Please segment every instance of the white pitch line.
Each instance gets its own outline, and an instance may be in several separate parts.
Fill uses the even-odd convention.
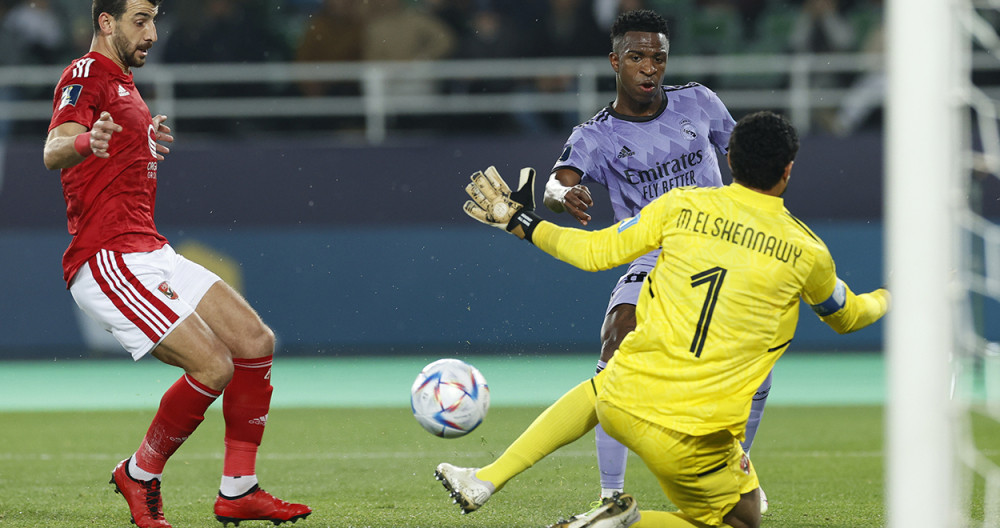
[[[440,459],[442,454],[422,451],[394,452],[375,452],[366,452],[259,453],[259,460],[273,460],[277,461],[300,460],[409,459]],[[9,461],[58,461],[71,460],[118,461],[123,457],[121,453],[110,454],[106,453],[8,453],[0,452],[0,460]],[[800,452],[786,452],[763,455],[768,458],[822,458],[831,457],[872,458],[884,456],[882,451],[802,451]],[[593,450],[561,450],[552,454],[548,458],[592,458],[596,455]],[[221,460],[224,456],[220,453],[178,455],[177,459],[198,460]],[[982,453],[987,456],[994,456],[999,453],[993,450]],[[464,455],[470,458],[476,455]]]

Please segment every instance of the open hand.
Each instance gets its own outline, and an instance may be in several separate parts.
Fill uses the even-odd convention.
[[[160,161],[164,160],[163,154],[169,153],[171,149],[159,142],[173,143],[174,139],[170,133],[172,129],[163,123],[168,117],[164,115],[158,115],[153,118],[153,124],[155,137],[156,151],[156,158]]]
[[[103,158],[109,158],[110,156],[108,152],[110,140],[113,134],[122,130],[122,127],[114,122],[109,112],[104,111],[100,116],[91,129],[90,136],[90,147],[96,157]]]

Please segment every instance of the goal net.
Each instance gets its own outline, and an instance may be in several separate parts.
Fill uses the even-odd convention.
[[[992,217],[1000,176],[1000,93],[979,84],[975,65],[981,62],[995,75],[995,67],[1000,61],[1000,1],[976,2],[965,0],[956,6],[959,35],[973,54],[971,80],[969,74],[957,91],[961,108],[967,116],[968,125],[958,157],[962,162],[959,173],[962,194],[955,207],[957,241],[955,343],[953,369],[955,382],[952,395],[954,404],[956,469],[954,521],[958,526],[1000,527],[1000,342],[1000,218]]]
[[[890,528],[906,526],[1000,528],[1000,309],[1000,90],[988,87],[1000,78],[1000,0],[931,0],[917,4],[904,0],[892,0],[887,4],[886,191],[886,245],[890,287],[895,299],[888,321],[887,499]]]

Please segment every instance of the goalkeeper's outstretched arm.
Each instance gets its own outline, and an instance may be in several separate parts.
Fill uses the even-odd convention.
[[[544,221],[533,212],[534,207],[533,182],[535,173],[532,168],[521,169],[518,191],[512,192],[493,166],[483,171],[473,174],[465,190],[471,199],[465,203],[464,210],[471,217],[490,226],[501,228],[531,242],[544,251],[581,269],[592,271],[609,269],[628,262],[660,246],[660,216],[667,205],[664,200],[658,200],[657,206],[650,205],[639,215],[616,226],[593,232],[561,227]]]
[[[532,168],[521,168],[518,190],[513,193],[493,165],[484,170],[474,173],[471,177],[471,182],[465,188],[471,199],[464,204],[463,209],[470,217],[485,224],[508,231],[522,239],[532,240],[532,233],[541,219],[533,211],[535,205],[533,188],[535,172]]]
[[[819,257],[807,282],[803,297],[820,319],[840,334],[849,333],[863,328],[875,322],[887,313],[890,306],[891,296],[888,290],[880,288],[868,293],[855,294],[846,283],[837,277],[832,257],[827,253]]]
[[[886,314],[890,306],[891,296],[887,289],[881,288],[868,293],[855,295],[844,282],[838,279],[838,289],[842,288],[842,291],[835,291],[831,296],[831,302],[818,305],[812,305],[813,310],[817,313],[824,322],[840,334],[845,334],[859,330],[873,323]],[[839,303],[832,298],[843,297],[843,304]],[[830,313],[828,309],[836,310]]]

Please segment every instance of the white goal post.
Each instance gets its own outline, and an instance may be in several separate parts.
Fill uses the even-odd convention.
[[[953,461],[949,396],[952,348],[950,270],[954,269],[952,246],[954,242],[951,192],[959,190],[957,157],[962,133],[953,82],[957,82],[963,68],[954,11],[957,0],[889,0],[886,5],[886,64],[887,72],[885,150],[885,243],[888,283],[893,299],[887,322],[886,496],[889,528],[917,527],[944,528],[951,526]]]
[[[1000,197],[984,195],[983,189],[996,189],[1000,176],[1000,94],[977,87],[974,63],[1000,61],[1000,0],[889,0],[887,10],[886,174],[885,183],[887,272],[894,303],[887,324],[888,400],[886,422],[888,527],[1000,528],[1000,316],[1000,221],[986,209]]]

